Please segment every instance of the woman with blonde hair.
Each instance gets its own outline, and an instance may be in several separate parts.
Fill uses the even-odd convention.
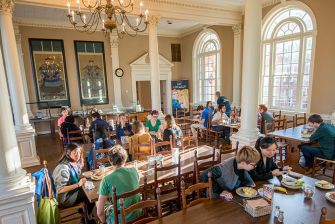
[[[163,137],[163,141],[170,141],[171,137],[175,142],[175,145],[180,147],[181,145],[181,141],[183,133],[182,132],[180,128],[176,123],[175,120],[172,115],[166,115],[164,120],[165,120],[164,126]]]
[[[129,152],[133,160],[134,159],[146,159],[145,155],[138,158],[134,158],[135,153],[150,153],[151,149],[150,147],[138,147],[139,144],[143,144],[150,143],[152,139],[150,134],[147,132],[145,132],[145,128],[142,122],[140,121],[135,121],[132,126],[132,132],[135,134],[129,138]]]

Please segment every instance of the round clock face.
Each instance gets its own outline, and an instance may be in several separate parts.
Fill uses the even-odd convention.
[[[124,73],[123,69],[119,68],[115,70],[115,74],[117,77],[121,77],[125,74]]]

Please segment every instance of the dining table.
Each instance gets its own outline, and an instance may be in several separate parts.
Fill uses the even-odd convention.
[[[288,128],[283,130],[279,130],[271,132],[268,135],[281,139],[285,140],[289,145],[289,149],[286,153],[286,157],[287,163],[292,164],[296,164],[299,162],[300,156],[300,151],[298,146],[302,144],[309,144],[310,142],[310,134],[304,136],[302,133],[303,131],[306,127],[305,125],[300,125],[300,126]]]
[[[335,218],[335,204],[326,200],[325,193],[331,191],[316,188],[313,196],[311,199],[305,198],[302,189],[293,190],[289,189],[287,194],[279,193],[275,192],[272,201],[272,210],[271,214],[266,215],[254,218],[244,210],[243,203],[244,198],[243,198],[234,193],[234,198],[230,201],[226,201],[222,199],[213,199],[207,202],[195,205],[159,219],[151,223],[154,224],[172,223],[195,224],[214,224],[218,223],[239,224],[266,224],[279,223],[278,219],[275,217],[274,212],[276,206],[280,206],[280,210],[284,211],[284,223],[291,224],[318,224],[320,217],[322,207],[326,207],[328,212],[327,215],[328,218]],[[280,185],[281,178],[275,177],[267,182],[261,181],[256,183],[256,188],[262,188],[264,184]],[[302,178],[306,184],[313,186],[317,180],[311,177],[303,176]]]
[[[208,155],[213,153],[213,147],[205,145],[200,146],[181,151],[180,152],[180,157],[181,175],[186,176],[192,174],[194,170],[194,155],[196,150],[198,156],[203,156]],[[154,166],[148,162],[150,162],[149,160],[139,161],[136,160],[126,163],[125,167],[133,167],[137,168],[139,176],[139,185],[143,187],[144,181],[145,176],[149,185],[154,183]],[[84,187],[83,185],[83,189],[87,197],[90,202],[94,202],[98,200],[98,194],[97,192],[99,188],[101,180],[93,180],[89,177],[88,180],[93,182],[94,188],[90,190]],[[177,174],[177,169],[161,172],[158,179],[162,179],[171,177]],[[162,157],[161,165],[168,166],[173,164],[173,160],[172,155],[167,155]],[[113,172],[113,167],[105,167],[106,172],[105,176]],[[215,150],[218,151],[218,149]]]

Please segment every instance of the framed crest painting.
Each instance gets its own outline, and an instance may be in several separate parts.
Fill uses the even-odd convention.
[[[76,56],[78,76],[80,92],[80,99],[82,105],[87,105],[108,104],[108,92],[107,83],[105,62],[104,49],[104,42],[80,41],[74,41]]]
[[[33,73],[35,84],[35,88],[38,102],[43,102],[40,104],[38,104],[40,109],[44,109],[42,105],[48,105],[44,102],[47,102],[50,106],[52,108],[64,106],[70,106],[70,100],[68,88],[64,50],[63,40],[39,39],[35,39],[31,38],[29,40],[32,63]]]

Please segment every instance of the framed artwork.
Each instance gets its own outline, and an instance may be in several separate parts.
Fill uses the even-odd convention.
[[[39,109],[46,109],[41,105],[50,105],[51,108],[55,108],[63,106],[70,106],[70,99],[68,89],[68,84],[66,70],[63,40],[40,39],[36,39],[30,38],[29,41],[32,63],[33,73],[35,84],[35,88],[37,97],[37,101],[42,103],[37,105],[39,105]],[[48,104],[45,104],[46,101]]]
[[[172,97],[172,108],[174,112],[177,109],[186,109],[188,112],[189,108],[189,85],[188,80],[179,80],[175,81],[171,81]]]
[[[104,42],[80,41],[74,41],[76,56],[78,76],[80,92],[81,105],[87,105],[108,104],[109,100],[108,97],[108,93],[106,71],[105,63],[104,50]]]

